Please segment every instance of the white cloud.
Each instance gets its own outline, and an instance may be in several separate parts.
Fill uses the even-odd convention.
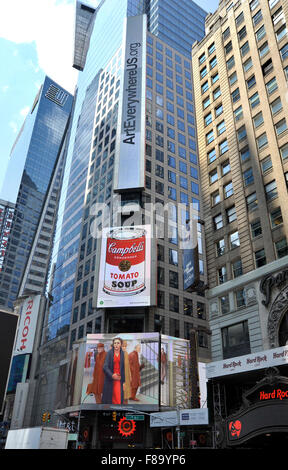
[[[47,75],[69,91],[73,93],[77,78],[77,71],[72,68],[73,54],[74,28],[75,3],[70,0],[15,0],[12,2],[1,2],[0,29],[0,37],[16,43],[30,43],[35,41],[38,58],[38,64],[33,64],[32,60],[30,65],[37,68],[39,66]]]
[[[1,87],[1,91],[4,93],[6,93],[8,91],[9,87],[9,85],[5,85]]]
[[[9,123],[9,127],[11,128],[14,133],[17,133],[18,129],[17,123],[13,122],[15,121],[10,121]]]
[[[26,117],[30,110],[30,106],[28,106],[24,107],[24,108],[20,110],[20,115],[25,118]]]

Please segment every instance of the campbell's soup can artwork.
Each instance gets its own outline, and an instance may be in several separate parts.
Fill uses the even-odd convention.
[[[146,287],[145,282],[145,265],[146,243],[146,232],[144,229],[131,227],[118,227],[110,231],[107,235],[105,267],[104,282],[103,291],[108,294],[114,296],[127,296],[136,295],[144,291]]]

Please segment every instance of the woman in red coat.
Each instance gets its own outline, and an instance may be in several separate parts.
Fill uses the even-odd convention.
[[[123,384],[125,383],[125,374],[124,353],[122,349],[122,338],[114,338],[111,350],[107,353],[103,369],[105,376],[105,378],[102,399],[102,404],[123,404],[124,396]]]

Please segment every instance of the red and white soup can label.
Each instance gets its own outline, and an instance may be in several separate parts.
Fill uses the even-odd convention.
[[[142,229],[130,227],[129,228],[121,227],[122,228],[112,229],[107,235],[105,266],[104,285],[103,290],[108,294],[117,296],[126,295],[134,295],[142,292],[145,288],[145,263],[146,241],[146,231]]]

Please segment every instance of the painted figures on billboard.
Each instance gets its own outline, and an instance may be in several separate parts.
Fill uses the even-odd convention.
[[[172,406],[176,403],[185,408],[188,404],[187,390],[189,390],[188,381],[188,356],[189,352],[188,341],[179,338],[167,337],[161,334],[161,342],[159,333],[123,333],[119,334],[96,334],[88,335],[86,341],[78,345],[79,349],[77,371],[73,404],[83,403],[87,406],[93,406],[105,409],[123,405],[143,406],[148,410],[155,410],[159,408],[159,404],[166,406]]]
[[[141,351],[141,344],[137,344],[135,347],[134,351],[129,354],[129,361],[131,373],[131,395],[130,400],[134,401],[138,401],[140,400],[136,397],[137,391],[141,384],[140,371],[146,366],[142,362],[141,366],[139,360],[139,355]]]
[[[103,403],[116,404],[123,404],[124,398],[125,369],[124,358],[124,353],[122,349],[123,340],[120,338],[113,339],[112,348],[107,353],[103,367],[103,369],[105,376],[102,399]]]
[[[95,398],[96,403],[102,403],[102,397],[104,382],[105,377],[103,368],[107,352],[106,354],[103,343],[99,343],[97,346],[97,353],[95,359],[95,363],[93,373],[93,382],[87,386],[87,394],[93,394]],[[90,362],[88,365],[85,360],[86,369],[90,367]],[[89,354],[89,352],[86,353]]]

